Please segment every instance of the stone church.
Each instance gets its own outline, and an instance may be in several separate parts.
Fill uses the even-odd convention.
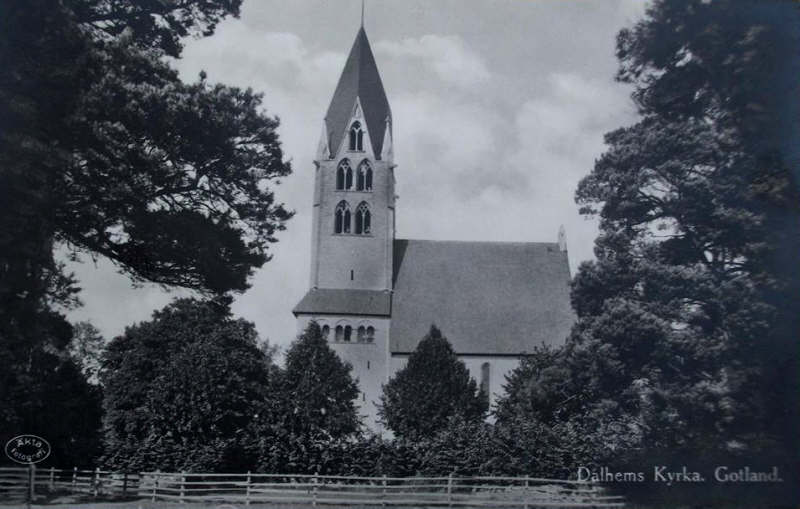
[[[556,242],[482,242],[399,239],[395,230],[396,172],[403,176],[394,163],[391,109],[363,25],[356,37],[326,114],[315,160],[310,281],[310,289],[294,309],[299,331],[315,319],[338,356],[352,365],[362,393],[358,402],[366,425],[380,432],[376,404],[380,399],[383,384],[402,366],[433,323],[441,329],[473,376],[488,393],[493,403],[501,392],[506,376],[537,343],[563,344],[574,319],[569,300],[570,276],[564,232],[561,228]]]

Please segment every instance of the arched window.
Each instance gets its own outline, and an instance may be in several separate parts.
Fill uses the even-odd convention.
[[[364,342],[366,338],[366,328],[363,326],[359,326],[357,330],[357,338],[358,342]]]
[[[339,202],[335,210],[335,219],[334,232],[338,234],[350,232],[351,214],[349,206],[345,200]]]
[[[369,163],[365,160],[359,165],[357,173],[357,190],[362,191],[372,191],[372,170]]]
[[[344,334],[344,330],[343,326],[339,325],[337,325],[335,329],[335,341],[339,342],[343,340]]]
[[[358,207],[356,211],[355,226],[355,234],[369,234],[371,229],[371,216],[367,202],[362,202]]]
[[[349,150],[354,151],[363,151],[363,130],[359,121],[355,121],[351,126],[349,132]]]
[[[353,180],[352,170],[348,159],[343,159],[339,164],[337,168],[336,175],[336,190],[344,190],[352,188],[352,178]]]
[[[375,329],[371,326],[368,326],[366,330],[366,341],[371,343],[374,342]]]
[[[322,330],[322,334],[323,338],[327,340],[329,336],[330,331],[330,327],[327,325],[323,325]]]
[[[344,327],[344,341],[347,342],[351,341],[352,331],[352,326],[348,325]]]
[[[490,396],[490,362],[484,362],[481,367],[481,376],[480,389],[487,397]]]

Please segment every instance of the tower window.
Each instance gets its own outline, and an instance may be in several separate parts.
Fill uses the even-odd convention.
[[[344,341],[347,342],[351,341],[352,331],[352,327],[348,325],[344,327]]]
[[[366,328],[363,326],[359,326],[357,330],[357,338],[358,342],[365,342],[366,336]]]
[[[336,190],[347,190],[352,188],[353,180],[353,172],[348,159],[343,159],[338,165],[336,173]]]
[[[359,121],[355,121],[351,126],[349,132],[349,150],[354,151],[363,151],[363,130]]]
[[[344,336],[344,330],[343,326],[339,325],[337,325],[335,329],[335,341],[339,342],[343,340]]]
[[[328,325],[324,325],[322,328],[322,334],[323,338],[327,340],[330,332],[330,328]]]
[[[351,215],[349,205],[345,200],[339,202],[335,210],[334,225],[334,232],[338,234],[350,232]]]
[[[355,226],[355,234],[369,234],[371,231],[371,216],[367,202],[362,202],[358,207],[356,211]]]
[[[369,325],[366,329],[366,341],[371,343],[374,342],[375,328]]]
[[[365,160],[359,165],[357,173],[357,185],[356,189],[360,191],[372,191],[372,170],[369,162]]]

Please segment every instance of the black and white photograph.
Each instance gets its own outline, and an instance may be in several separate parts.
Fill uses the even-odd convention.
[[[795,509],[800,506],[800,1],[777,0],[0,0],[0,447],[0,509],[295,509],[462,508]]]

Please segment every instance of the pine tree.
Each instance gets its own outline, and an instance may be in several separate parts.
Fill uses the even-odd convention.
[[[787,2],[658,0],[650,6],[644,19],[618,36],[619,79],[635,86],[634,98],[642,117],[637,124],[606,134],[607,149],[575,193],[584,213],[600,215],[600,233],[595,250],[597,261],[582,264],[573,284],[572,300],[579,319],[571,334],[568,357],[576,385],[609,415],[625,415],[641,429],[645,447],[736,449],[754,449],[796,435],[798,399],[797,329],[800,306],[796,253],[800,251],[800,194],[795,169],[789,166],[787,132],[797,145],[797,119],[788,122],[783,109],[798,101],[789,94],[797,87],[796,58],[798,9]]]
[[[457,356],[449,342],[436,327],[432,326],[429,333],[423,338],[409,357],[407,365],[396,373],[384,387],[378,412],[382,420],[397,436],[410,439],[430,437],[447,426],[450,419],[456,418],[468,421],[482,420],[488,408],[488,396],[479,391],[475,380],[471,378],[465,365]]]

